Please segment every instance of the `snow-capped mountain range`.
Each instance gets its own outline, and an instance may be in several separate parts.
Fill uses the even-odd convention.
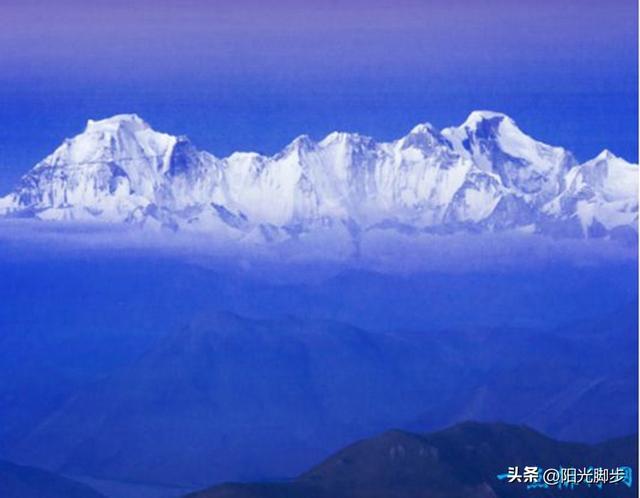
[[[604,237],[635,233],[638,217],[638,168],[605,150],[594,159],[579,165],[569,151],[536,141],[521,131],[510,117],[496,112],[474,111],[461,126],[439,130],[428,124],[419,124],[405,136],[392,142],[379,142],[359,134],[333,132],[317,143],[303,134],[274,156],[238,152],[222,159],[197,149],[187,138],[156,132],[136,114],[118,115],[99,121],[89,120],[83,133],[69,139],[28,172],[14,191],[0,199],[1,217],[33,217],[45,220],[72,220],[135,224],[212,233],[222,238],[266,242],[298,238],[316,231],[341,231],[354,238],[370,230],[395,230],[403,233],[512,230],[575,237]]]

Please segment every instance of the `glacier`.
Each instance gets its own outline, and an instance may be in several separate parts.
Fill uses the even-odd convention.
[[[84,131],[64,143],[22,177],[15,190],[0,199],[0,217],[132,225],[158,231],[183,231],[209,234],[217,240],[264,244],[300,240],[343,240],[352,244],[368,233],[432,234],[506,232],[549,235],[554,237],[636,239],[638,218],[638,165],[629,163],[606,150],[590,161],[580,164],[568,150],[539,142],[524,133],[508,115],[489,111],[473,111],[462,125],[439,130],[427,123],[415,126],[406,136],[386,143],[356,133],[334,132],[317,142],[302,134],[273,157],[251,152],[236,152],[223,159],[196,148],[186,137],[157,132],[136,114],[123,114],[97,121],[89,120]]]

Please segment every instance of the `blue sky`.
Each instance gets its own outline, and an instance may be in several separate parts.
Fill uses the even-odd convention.
[[[427,121],[438,127],[461,123],[472,109],[491,109],[509,113],[526,132],[541,140],[570,148],[581,161],[592,157],[605,147],[630,160],[637,161],[637,3],[631,0],[593,1],[431,0],[309,1],[205,0],[104,2],[4,0],[0,6],[0,189],[7,190],[32,165],[54,149],[66,137],[81,132],[87,120],[124,112],[137,112],[158,130],[187,135],[199,146],[221,156],[238,149],[274,153],[301,132],[318,138],[335,129],[358,131],[384,140],[401,136],[417,123]]]

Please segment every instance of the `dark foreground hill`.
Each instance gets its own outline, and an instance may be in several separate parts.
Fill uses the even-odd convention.
[[[0,497],[5,498],[104,498],[104,496],[95,491],[88,486],[64,477],[36,468],[18,465],[0,460]]]
[[[549,438],[525,426],[468,422],[436,433],[422,434],[393,430],[348,446],[292,481],[271,483],[228,483],[188,495],[188,498],[494,498],[547,497],[566,496],[623,498],[637,496],[637,483],[630,487],[623,484],[604,484],[602,488],[582,486],[572,489],[542,488],[528,489],[524,483],[509,483],[496,477],[507,472],[508,467],[534,465],[542,468],[575,467],[607,467],[630,466],[635,474],[637,467],[637,441],[635,437],[621,438],[594,445],[563,442]]]

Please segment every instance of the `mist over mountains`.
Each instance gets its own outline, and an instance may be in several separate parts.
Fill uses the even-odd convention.
[[[92,382],[85,383],[9,445],[11,459],[70,475],[169,485],[202,486],[212,482],[290,476],[352,440],[393,426],[422,430],[443,427],[459,420],[507,420],[532,425],[563,439],[599,441],[604,438],[632,433],[635,427],[634,360],[618,349],[632,350],[637,343],[627,336],[629,328],[623,310],[614,316],[622,323],[606,329],[573,327],[548,333],[508,327],[446,331],[423,329],[418,332],[372,332],[338,322],[291,319],[257,321],[222,312],[199,317],[188,326],[153,341],[147,352]],[[77,347],[87,347],[97,337],[76,338]],[[5,422],[12,422],[15,407],[5,414]]]
[[[433,430],[467,419],[525,423],[559,439],[595,442],[633,432],[637,417],[636,299],[634,264],[577,267],[561,264],[544,268],[494,269],[456,274],[428,272],[409,275],[384,274],[352,269],[314,279],[278,281],[249,272],[223,271],[145,253],[135,257],[85,252],[3,262],[0,295],[0,458],[79,478],[193,489],[226,480],[266,479],[293,476],[348,443],[394,426],[415,431]]]

